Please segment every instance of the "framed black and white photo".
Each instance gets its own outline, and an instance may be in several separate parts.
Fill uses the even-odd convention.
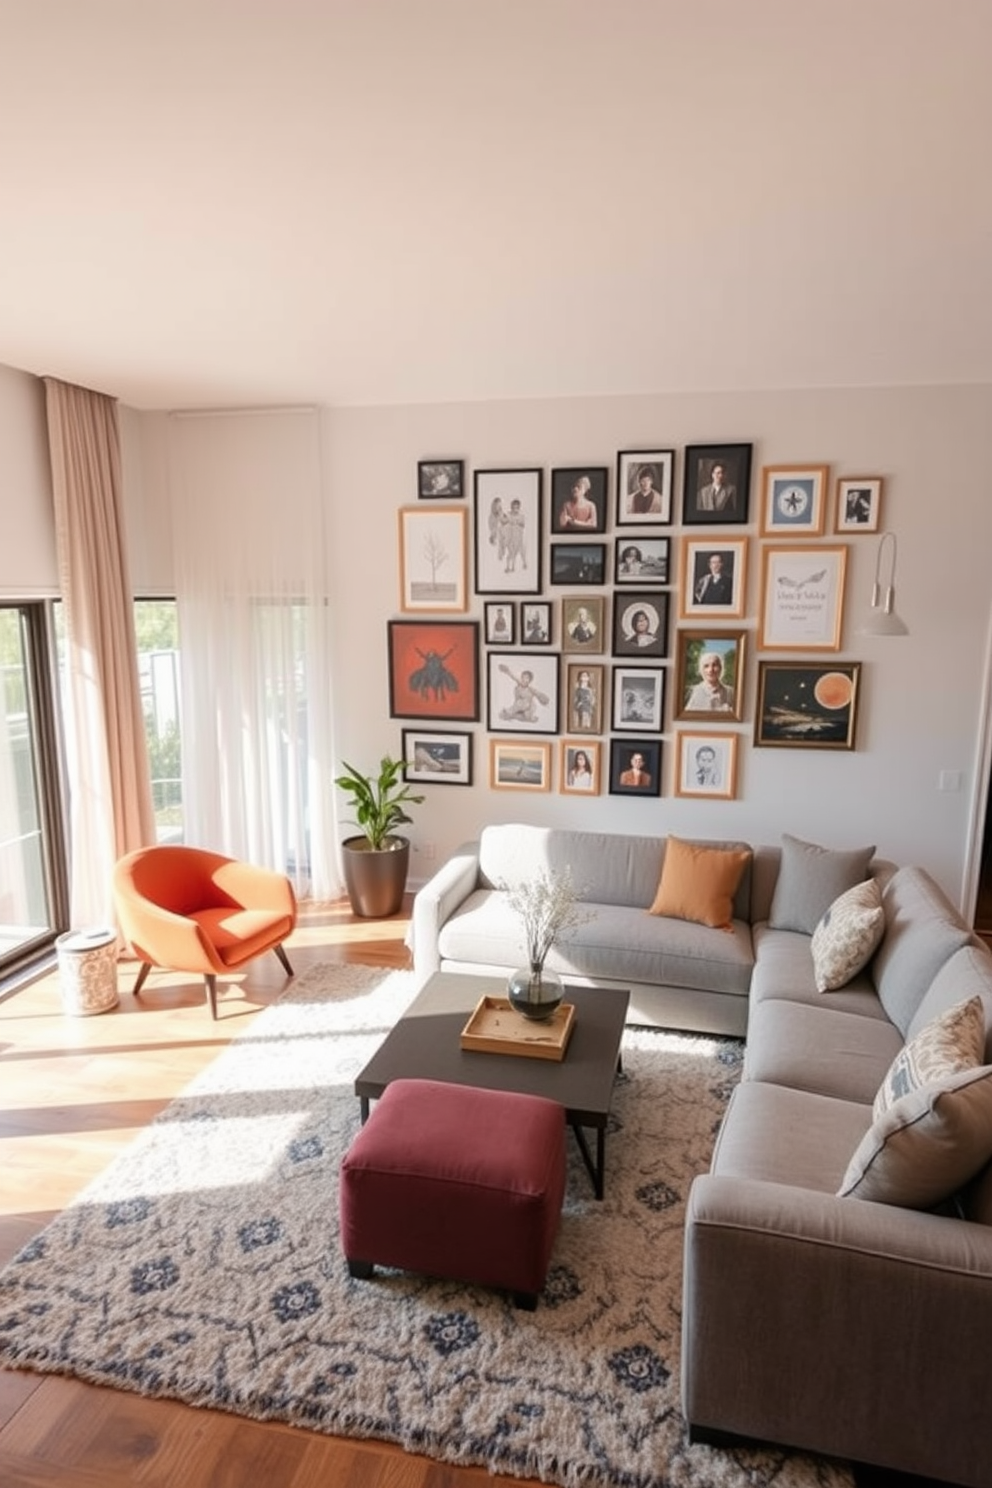
[[[606,648],[607,631],[606,622],[606,598],[601,595],[570,595],[561,600],[561,648],[564,653],[578,653],[593,654],[602,653]]]
[[[748,521],[751,472],[752,444],[687,445],[684,460],[683,521],[684,525],[746,525]]]
[[[568,664],[566,672],[565,708],[567,719],[567,731],[579,734],[598,734],[602,732],[602,726],[605,679],[605,665],[579,662]]]
[[[835,522],[835,532],[847,534],[874,533],[880,528],[880,504],[883,484],[881,476],[858,478],[840,478],[837,483]]]
[[[616,526],[670,525],[672,519],[672,500],[675,452],[671,449],[619,451],[617,457]]]
[[[743,617],[745,594],[747,539],[730,539],[715,535],[708,541],[683,538],[680,547],[680,619],[707,617],[728,620]]]
[[[713,721],[740,721],[742,712],[745,642],[747,633],[743,630],[720,632],[715,629],[677,631],[678,649],[676,676],[677,691],[674,706],[674,716],[679,719],[709,718]]]
[[[524,652],[489,652],[487,656],[488,680],[488,730],[554,734],[558,732],[559,672],[560,663],[558,655]]]
[[[600,585],[606,583],[606,544],[600,543],[551,542],[550,547],[550,560],[551,564],[550,583],[554,585]]]
[[[474,477],[475,557],[475,589],[478,594],[521,593],[539,594],[541,590],[542,516],[542,470],[531,468],[475,470]]]
[[[761,535],[792,539],[796,537],[819,536],[824,530],[828,481],[828,467],[824,465],[766,466],[762,473]]]
[[[668,537],[651,537],[626,535],[615,539],[614,581],[618,585],[641,584],[665,584],[669,583],[670,541]]]
[[[612,655],[647,658],[667,656],[668,652],[668,594],[660,591],[630,591],[615,596]]]
[[[551,469],[550,530],[552,534],[581,536],[604,531],[606,526],[607,467],[582,466]]]
[[[597,742],[564,738],[560,742],[559,791],[564,794],[596,795],[600,790],[600,765],[601,745]]]
[[[464,612],[468,607],[466,538],[467,514],[464,507],[453,508],[403,507],[398,512],[399,531],[400,609],[405,612]]]
[[[676,761],[675,792],[677,796],[728,800],[736,797],[737,735],[733,732],[719,733],[679,731],[676,736]]]
[[[516,612],[514,603],[505,601],[487,601],[484,605],[484,630],[486,643],[490,645],[517,645],[516,628]]]
[[[404,778],[410,782],[446,785],[472,785],[472,734],[445,731],[432,732],[416,729],[402,729],[402,757],[406,764]]]
[[[553,640],[552,621],[552,604],[548,601],[521,601],[520,610],[521,642],[522,646],[551,645]]]
[[[661,794],[661,778],[662,744],[659,738],[610,738],[610,794],[636,796],[655,797]]]
[[[612,731],[661,731],[663,717],[665,672],[663,668],[627,667],[616,665],[613,669],[613,694]]]
[[[460,498],[464,496],[464,462],[459,459],[418,460],[418,500],[435,500],[451,498]]]

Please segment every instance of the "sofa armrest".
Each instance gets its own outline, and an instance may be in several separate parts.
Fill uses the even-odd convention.
[[[950,1217],[864,1202],[766,1182],[705,1174],[693,1183],[687,1206],[683,1311],[682,1386],[684,1412],[690,1424],[977,1485],[987,1471],[987,1391],[975,1371],[992,1331],[992,1229]]]
[[[462,844],[415,895],[407,944],[413,954],[414,970],[419,984],[438,970],[440,965],[438,939],[441,927],[460,905],[479,885],[479,841]]]

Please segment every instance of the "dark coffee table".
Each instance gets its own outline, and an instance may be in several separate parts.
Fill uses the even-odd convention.
[[[396,1078],[422,1078],[483,1088],[544,1096],[560,1103],[574,1132],[598,1200],[603,1198],[605,1169],[605,1137],[629,996],[625,989],[566,986],[565,999],[576,1007],[575,1022],[564,1058],[560,1062],[511,1054],[462,1050],[459,1035],[482,995],[505,997],[505,980],[442,971],[433,975],[357,1077],[354,1090],[360,1100],[362,1122],[368,1118],[370,1100],[380,1097],[389,1083]],[[596,1157],[592,1154],[585,1134],[588,1127],[596,1131]]]

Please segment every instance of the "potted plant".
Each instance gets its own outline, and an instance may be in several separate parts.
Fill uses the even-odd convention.
[[[342,858],[346,887],[354,914],[361,917],[382,918],[396,913],[401,907],[408,874],[410,845],[407,838],[396,833],[396,828],[412,820],[405,807],[422,803],[425,797],[414,793],[403,777],[407,765],[386,755],[382,757],[377,775],[364,774],[344,761],[344,773],[336,778],[335,784],[351,798],[355,811],[354,823],[362,829],[362,834],[346,838],[342,844]]]

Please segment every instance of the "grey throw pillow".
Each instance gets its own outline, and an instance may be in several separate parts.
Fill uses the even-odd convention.
[[[839,896],[865,879],[869,864],[875,853],[875,845],[849,850],[828,849],[783,833],[780,866],[769,914],[769,926],[774,929],[794,931],[812,935],[822,917]]]

